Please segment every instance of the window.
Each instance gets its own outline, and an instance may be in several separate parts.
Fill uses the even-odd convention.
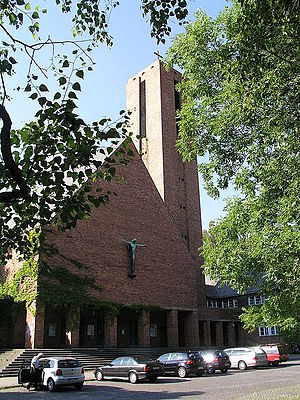
[[[170,353],[166,353],[168,354],[165,354],[158,358],[160,359],[157,359],[161,362],[165,362],[168,361]]]
[[[174,88],[175,106],[175,111],[177,115],[178,110],[179,111],[181,107],[180,106],[180,96],[179,92],[176,88],[176,86],[178,83],[178,81],[174,80]],[[179,120],[177,116],[176,114],[176,130],[177,135],[178,137],[179,131]]]
[[[58,363],[58,368],[73,368],[80,367],[83,365],[80,362],[74,359],[66,359],[64,360],[59,360]]]
[[[248,305],[250,306],[255,305],[264,304],[265,300],[265,297],[260,295],[254,295],[252,296],[248,296]]]
[[[279,330],[277,326],[273,326],[267,327],[265,326],[261,326],[258,328],[259,332],[259,336],[272,336],[279,335]]]
[[[53,337],[57,336],[56,335],[56,324],[54,323],[49,323],[48,332],[48,336]]]
[[[216,300],[208,299],[207,300],[207,307],[212,308],[217,308],[217,302]]]
[[[111,364],[114,366],[116,366],[120,365],[123,358],[124,357],[120,357],[118,358],[114,360],[113,360]]]
[[[222,300],[222,308],[228,308],[228,301],[226,300]]]
[[[237,299],[228,299],[226,300],[222,300],[222,308],[234,308],[238,307],[238,304]]]
[[[279,330],[277,326],[273,326],[269,327],[269,330],[270,336],[278,335],[279,334]]]
[[[178,81],[174,80],[174,88],[175,104],[175,109],[176,111],[180,110],[180,96],[179,92],[176,87],[178,85]]]
[[[150,333],[150,337],[157,337],[158,335],[157,324],[150,324],[149,333]]]
[[[140,105],[140,112],[139,114],[140,118],[140,136],[141,138],[145,138],[146,136],[146,93],[145,80],[144,80],[140,82],[140,102],[139,107]]]

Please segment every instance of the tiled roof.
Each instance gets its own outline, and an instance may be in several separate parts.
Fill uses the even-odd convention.
[[[236,297],[241,295],[239,294],[229,286],[228,285],[222,286],[219,284],[215,284],[217,285],[205,285],[206,296],[209,298],[215,298],[213,299],[221,298]],[[249,288],[244,295],[255,294],[258,290],[257,288]]]

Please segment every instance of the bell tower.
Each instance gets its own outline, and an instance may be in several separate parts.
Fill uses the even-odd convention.
[[[137,149],[169,212],[192,256],[197,257],[202,235],[198,174],[196,162],[184,163],[175,146],[178,135],[178,129],[176,121],[176,112],[180,107],[181,98],[179,93],[176,89],[176,85],[181,79],[181,74],[173,68],[167,72],[162,62],[158,60],[128,80],[127,88],[127,110],[132,112],[130,117],[131,123],[130,129],[134,135],[133,141]]]

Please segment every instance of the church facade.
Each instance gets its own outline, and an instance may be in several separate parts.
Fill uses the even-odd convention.
[[[205,285],[198,249],[201,245],[202,236],[198,174],[196,162],[183,163],[175,145],[178,135],[176,120],[176,111],[180,106],[180,95],[175,88],[181,77],[180,73],[172,69],[167,73],[159,59],[158,60],[130,79],[127,86],[127,109],[131,111],[131,129],[133,133],[133,158],[131,162],[117,167],[118,180],[107,183],[107,189],[102,184],[94,182],[93,191],[99,187],[115,192],[117,196],[111,196],[109,204],[94,209],[88,220],[79,222],[75,228],[63,233],[53,231],[48,233],[47,239],[58,251],[50,257],[42,254],[42,260],[55,268],[62,265],[74,274],[83,278],[85,271],[73,265],[85,265],[100,291],[91,291],[92,296],[107,305],[118,305],[118,311],[113,315],[104,307],[77,307],[77,324],[69,325],[66,309],[53,307],[38,300],[35,313],[27,311],[24,329],[25,346],[38,348],[77,347],[182,347],[230,346],[250,343],[259,339],[244,332],[239,321],[239,305],[236,295],[231,292],[223,293],[222,300],[218,293]]]

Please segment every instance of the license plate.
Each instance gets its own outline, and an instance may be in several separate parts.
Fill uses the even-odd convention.
[[[158,370],[160,368],[158,367],[153,367],[153,370]]]

